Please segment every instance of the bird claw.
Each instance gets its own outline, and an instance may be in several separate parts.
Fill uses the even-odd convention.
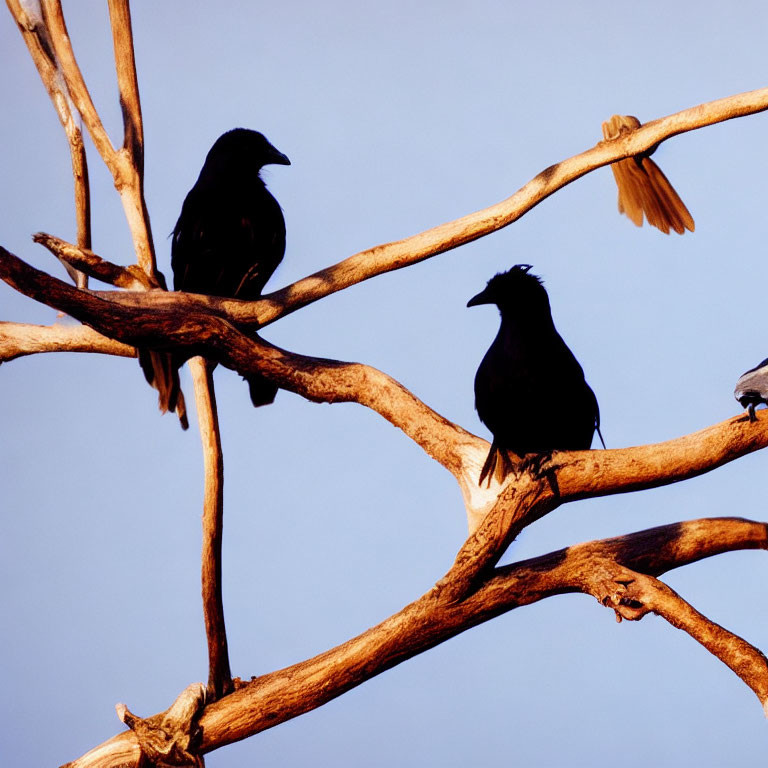
[[[546,451],[538,453],[526,455],[516,468],[518,476],[524,473],[528,473],[535,479],[539,480],[554,473],[561,465],[552,462],[552,457],[553,451]]]

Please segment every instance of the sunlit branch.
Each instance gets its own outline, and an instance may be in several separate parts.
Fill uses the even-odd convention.
[[[151,290],[153,286],[152,282],[138,265],[129,265],[125,267],[106,261],[90,250],[77,247],[61,239],[45,233],[36,233],[33,237],[34,241],[44,246],[61,261],[81,271],[87,275],[103,282],[130,290]]]
[[[252,302],[196,296],[187,299],[194,304],[213,308],[230,322],[239,326],[264,326],[317,300],[380,274],[406,267],[487,235],[511,224],[555,192],[584,175],[601,167],[642,152],[678,134],[732,119],[768,110],[768,87],[710,102],[646,123],[636,130],[611,141],[601,141],[593,148],[545,169],[510,197],[500,203],[405,239],[369,248],[327,268]],[[118,294],[111,296],[112,301],[133,306],[137,297]],[[154,296],[157,307],[169,305],[175,297]]]
[[[586,543],[494,570],[464,600],[452,600],[450,593],[439,585],[383,622],[352,639],[313,658],[251,680],[231,694],[205,708],[199,723],[203,734],[202,751],[208,752],[279,724],[318,707],[392,667],[498,615],[554,595],[577,592],[593,593],[601,600],[616,589],[615,577],[629,568],[646,568],[655,575],[725,551],[768,548],[767,524],[733,518],[682,522],[607,540]],[[68,766],[72,768],[105,768],[136,764],[138,753],[135,737],[131,733],[118,735]],[[509,664],[520,662],[512,655]]]
[[[213,381],[213,364],[200,357],[194,357],[188,362],[193,379],[204,461],[204,491],[202,561],[202,593],[209,661],[208,698],[212,701],[232,691],[232,683],[223,608],[222,585],[223,488],[224,480],[223,457]]]
[[[125,357],[136,357],[136,348],[106,337],[89,327],[80,325],[76,326],[58,325],[46,326],[7,322],[0,322],[0,363],[10,361],[23,356],[40,353],[71,352],[108,354]]]
[[[8,7],[18,26],[43,83],[64,129],[68,142],[73,173],[76,216],[77,240],[79,246],[88,250],[91,246],[90,192],[87,161],[81,130],[70,105],[70,100],[66,85],[54,52],[52,41],[43,18],[30,16],[29,9],[24,7],[16,0],[6,0]],[[78,287],[87,287],[87,279],[85,275],[65,264],[68,272]]]

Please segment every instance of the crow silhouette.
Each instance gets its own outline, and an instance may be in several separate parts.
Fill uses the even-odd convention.
[[[493,442],[481,472],[479,483],[494,476],[500,481],[513,466],[508,453],[513,453],[520,457],[534,453],[548,453],[554,450],[578,450],[590,448],[595,430],[599,430],[599,409],[596,397],[586,382],[582,368],[557,331],[552,319],[548,295],[540,279],[529,272],[531,265],[516,265],[506,272],[498,274],[489,281],[486,288],[468,302],[467,307],[493,303],[500,309],[501,321],[498,333],[479,366],[474,382],[475,406],[481,420],[493,434]]]
[[[286,233],[282,210],[260,176],[261,169],[268,164],[290,165],[289,159],[275,148],[261,133],[238,127],[220,136],[209,151],[197,181],[187,195],[173,232],[172,263],[175,290],[253,301],[259,297],[267,281],[282,260],[285,251]],[[260,375],[248,375],[247,380],[253,405],[260,406],[273,402],[278,388]]]

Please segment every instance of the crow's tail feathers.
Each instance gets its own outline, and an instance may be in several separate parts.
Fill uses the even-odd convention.
[[[176,413],[182,429],[186,430],[189,426],[187,416],[184,396],[180,386],[179,373],[179,364],[170,353],[139,349],[138,353],[139,361],[147,382],[158,391],[158,406],[162,413],[170,411]]]
[[[279,387],[262,376],[257,374],[243,377],[249,385],[250,397],[254,408],[270,404],[274,401]]]
[[[604,449],[606,449],[606,445],[603,438],[600,428],[599,423],[598,425],[597,423],[595,428],[598,435],[603,448]]]
[[[478,485],[482,486],[487,477],[487,486],[490,486],[492,478],[501,483],[506,475],[515,468],[509,457],[508,452],[500,448],[494,439],[491,445],[489,452],[481,471]]]

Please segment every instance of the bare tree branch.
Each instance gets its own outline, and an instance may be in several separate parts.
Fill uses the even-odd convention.
[[[143,126],[134,53],[130,11],[128,0],[109,0],[109,8],[113,37],[117,75],[124,126],[124,142],[122,151],[127,157],[130,170],[129,183],[119,186],[117,176],[114,183],[120,195],[133,238],[139,265],[155,283],[164,287],[157,272],[156,259],[149,217],[144,195],[144,145]]]
[[[101,258],[89,249],[77,247],[57,237],[44,233],[36,233],[33,237],[34,242],[41,244],[63,262],[72,266],[89,276],[110,284],[130,290],[150,290],[154,288],[150,279],[138,265],[119,266]]]
[[[82,118],[98,152],[111,171],[117,160],[117,153],[109,138],[93,103],[74,54],[64,18],[60,0],[41,0],[45,23],[48,30],[57,61],[59,62],[69,95]],[[10,1],[17,4],[17,0]]]
[[[209,660],[208,696],[210,702],[232,691],[232,682],[225,625],[222,592],[223,485],[224,481],[223,457],[213,381],[213,370],[216,366],[199,356],[189,360],[189,367],[193,377],[204,462],[204,496],[202,562],[202,592]]]
[[[80,127],[75,119],[70,103],[70,99],[53,47],[52,40],[42,17],[32,18],[27,10],[16,0],[6,0],[9,10],[16,21],[46,90],[53,104],[66,135],[68,141],[73,172],[78,246],[87,249],[91,248],[90,193],[87,160]],[[79,288],[87,288],[87,278],[81,273],[64,265]]]
[[[136,357],[136,348],[111,339],[86,326],[68,326],[62,325],[44,326],[0,321],[0,363],[10,361],[30,354],[60,352],[74,352],[107,354],[125,357]]]
[[[675,627],[686,632],[729,667],[754,691],[766,711],[768,711],[768,660],[762,652],[740,637],[713,622],[697,611],[666,584],[652,577],[625,568],[608,559],[604,559],[594,571],[600,574],[600,580],[592,579],[584,588],[605,605],[614,609],[617,619],[639,620],[649,613],[660,615]]]
[[[255,301],[249,302],[232,299],[186,295],[187,306],[213,309],[238,327],[264,326],[317,300],[383,273],[403,268],[452,249],[508,226],[555,192],[584,175],[601,167],[640,153],[678,134],[768,110],[768,87],[706,103],[648,123],[611,141],[601,141],[593,148],[545,169],[510,197],[495,205],[405,239],[367,249]],[[131,294],[111,292],[103,298],[128,306],[147,306],[143,299]],[[156,308],[175,307],[177,298],[155,293],[150,300]]]
[[[616,561],[626,568],[646,568],[655,575],[725,551],[744,549],[768,549],[768,527],[762,523],[733,518],[682,522],[612,539],[581,544],[497,569],[464,600],[452,601],[450,592],[437,586],[390,618],[352,639],[313,658],[251,680],[230,695],[207,707],[199,721],[203,732],[202,752],[208,752],[266,729],[311,710],[388,669],[472,627],[514,609],[559,594],[574,592],[596,593],[602,599],[606,588],[615,589]],[[76,768],[134,765],[139,751],[133,734],[120,734],[68,766]]]
[[[130,27],[130,14],[124,2],[110,2],[110,15],[115,43],[116,61],[126,133],[132,145],[118,150],[113,147],[91,98],[74,54],[66,26],[60,0],[41,0],[46,25],[71,98],[81,116],[98,151],[111,174],[121,198],[139,263],[156,286],[163,285],[157,272],[150,225],[143,195],[143,137],[137,87],[133,87],[136,76],[128,71],[134,66],[133,48]],[[141,165],[134,165],[134,161],[139,161]]]
[[[639,154],[678,134],[768,109],[768,87],[706,103],[647,123],[638,129],[612,141],[600,141],[596,147],[545,169],[506,200],[479,211],[405,239],[370,248],[239,309],[236,319],[241,323],[250,318],[262,326],[321,298],[382,273],[402,268],[447,251],[508,226],[555,192],[589,172],[619,160]]]
[[[742,415],[690,435],[655,445],[600,451],[554,452],[529,493],[524,491],[519,478],[508,477],[500,496],[498,485],[485,492],[473,492],[488,443],[443,418],[388,375],[365,365],[303,356],[280,349],[254,336],[246,336],[221,318],[209,313],[148,309],[131,309],[68,285],[30,266],[0,247],[0,278],[30,297],[64,311],[109,336],[137,346],[176,349],[189,356],[201,354],[241,373],[261,373],[282,387],[317,402],[355,402],[373,409],[408,435],[459,480],[469,510],[474,512],[470,526],[492,507],[497,511],[484,517],[470,558],[489,558],[479,569],[492,565],[516,532],[563,502],[659,486],[701,474],[768,445],[768,418],[763,417],[752,423]],[[491,552],[488,541],[496,542]]]

